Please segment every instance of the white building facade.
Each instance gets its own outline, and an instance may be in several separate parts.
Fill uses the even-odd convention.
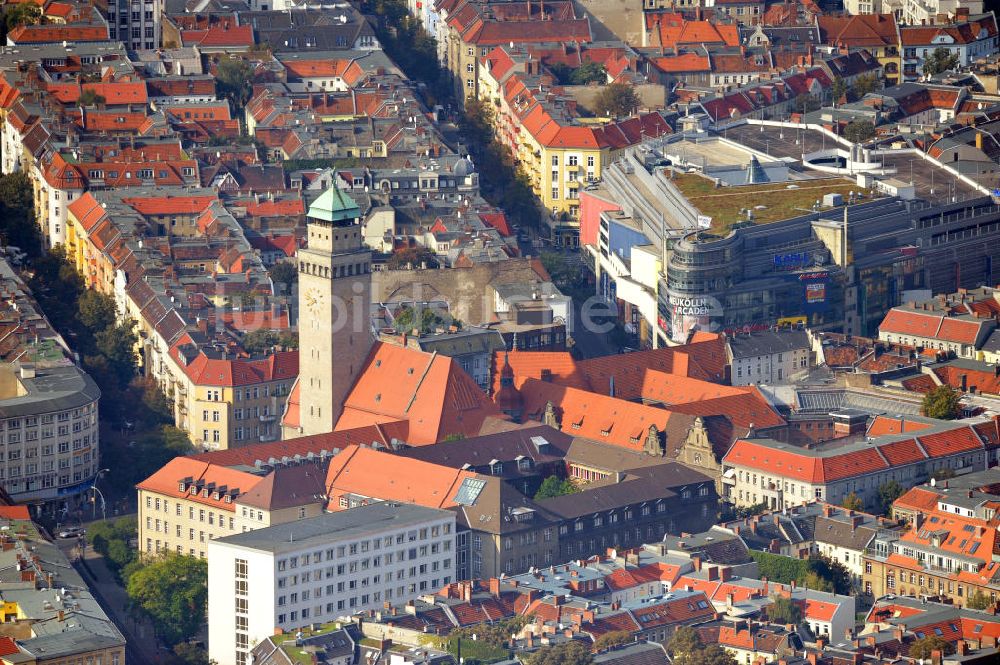
[[[220,665],[247,665],[251,646],[274,634],[276,627],[288,632],[315,623],[324,623],[365,610],[382,608],[385,601],[400,605],[423,594],[431,593],[455,580],[455,513],[412,505],[383,502],[213,540],[208,547],[209,631],[209,657]]]

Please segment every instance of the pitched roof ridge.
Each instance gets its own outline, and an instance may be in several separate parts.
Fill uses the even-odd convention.
[[[419,379],[418,380],[409,401],[403,413],[408,413],[410,409],[416,400],[420,389],[423,383],[431,369],[437,357],[438,352],[435,350],[429,355],[431,356]]]

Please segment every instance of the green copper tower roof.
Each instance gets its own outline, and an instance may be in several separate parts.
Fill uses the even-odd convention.
[[[327,190],[312,203],[308,212],[308,217],[312,219],[327,222],[352,221],[360,217],[360,209],[354,200],[335,186]]]

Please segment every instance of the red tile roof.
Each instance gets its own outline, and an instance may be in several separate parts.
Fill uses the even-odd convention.
[[[338,498],[346,493],[376,499],[402,501],[435,508],[449,508],[455,506],[454,497],[463,480],[478,477],[475,473],[351,445],[331,460],[328,468],[326,481],[327,495],[330,499],[327,509],[333,511],[341,510]]]
[[[194,384],[201,385],[234,387],[251,385],[275,381],[293,382],[298,373],[298,351],[281,351],[270,354],[266,358],[257,360],[241,359],[226,360],[209,358],[203,351],[186,365],[178,344],[171,350],[171,354]]]
[[[486,417],[502,415],[470,376],[452,358],[384,343],[376,343],[368,360],[345,401],[343,414],[337,424],[337,430],[392,420],[408,420],[410,429],[409,443],[416,445],[435,443],[450,435],[476,436]]]
[[[890,434],[895,434],[913,432],[924,430],[930,428],[930,424],[919,422],[912,420],[908,420],[881,415],[877,415],[868,429],[867,436],[875,437]]]
[[[106,41],[110,38],[107,26],[99,25],[63,25],[45,24],[43,25],[26,25],[20,26],[8,32],[7,37],[13,44],[34,44],[66,42],[83,42]]]
[[[213,483],[215,488],[245,493],[260,481],[260,477],[250,473],[229,468],[186,457],[178,457],[173,459],[152,475],[136,485],[139,490],[145,490],[172,497],[185,499],[224,510],[235,511],[235,503],[227,502],[221,497],[216,500],[211,493],[206,498],[200,493],[180,492],[179,483],[189,477],[191,486]]]

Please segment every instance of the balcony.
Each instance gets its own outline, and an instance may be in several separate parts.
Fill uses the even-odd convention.
[[[565,168],[569,172],[579,172],[580,168],[581,168],[579,164],[567,164]]]
[[[276,416],[272,414],[261,414],[259,417],[260,422],[272,422],[275,420]]]

